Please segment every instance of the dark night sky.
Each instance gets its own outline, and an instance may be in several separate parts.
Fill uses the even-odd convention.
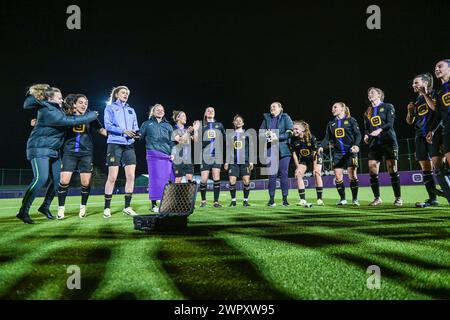
[[[293,119],[304,119],[310,123],[315,134],[321,138],[330,114],[332,102],[343,100],[350,105],[353,114],[362,126],[362,115],[367,106],[366,91],[371,85],[383,88],[386,93],[385,101],[393,103],[398,113],[397,130],[400,137],[412,137],[413,131],[405,124],[406,104],[415,97],[409,86],[413,76],[421,72],[431,72],[439,59],[450,58],[449,24],[450,0],[423,1],[420,5],[407,1],[313,1],[307,4],[300,1],[164,1],[129,1],[118,3],[111,1],[1,1],[0,13],[1,43],[1,71],[3,132],[0,144],[2,154],[0,168],[29,168],[24,147],[30,131],[29,121],[34,114],[21,110],[27,85],[40,82],[49,83],[62,89],[63,93],[85,93],[89,98],[91,107],[101,111],[112,87],[124,84],[131,88],[130,104],[136,109],[140,124],[145,120],[149,105],[159,102],[164,105],[168,114],[179,108],[186,110],[190,119],[200,119],[206,106],[215,105],[218,120],[229,126],[235,113],[241,113],[246,119],[246,127],[257,127],[272,101],[280,101]],[[82,12],[82,31],[69,31],[66,27],[66,7],[71,4],[79,4]],[[374,31],[366,29],[366,7],[371,4],[381,5],[382,29]],[[97,138],[96,165],[104,164],[105,145],[101,138]],[[138,145],[139,173],[144,172],[144,145]]]

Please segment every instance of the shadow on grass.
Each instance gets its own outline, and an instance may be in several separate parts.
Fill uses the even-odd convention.
[[[373,228],[359,229],[357,230],[358,232],[373,236],[378,236],[384,238],[394,239],[411,240],[420,240],[429,239],[442,240],[446,240],[450,239],[450,234],[445,228],[441,227],[425,226],[418,227],[406,227],[402,228],[394,227],[387,227],[383,228],[377,227]]]
[[[288,295],[277,289],[268,281],[264,278],[248,258],[228,244],[225,240],[215,238],[209,234],[210,230],[206,228],[193,228],[197,231],[190,230],[197,235],[202,234],[208,239],[185,239],[173,236],[164,240],[157,256],[168,276],[181,293],[188,299],[215,299],[226,300],[247,299],[251,300],[260,299],[291,299]]]
[[[410,275],[387,266],[379,261],[370,260],[366,258],[360,256],[344,253],[346,254],[334,254],[334,256],[359,267],[365,271],[368,267],[372,265],[376,265],[380,267],[381,273],[381,280],[384,277],[388,278],[394,281],[398,284],[406,288],[415,292],[429,296],[435,299],[448,299],[450,296],[450,289],[441,287],[435,288],[423,288],[413,284],[417,281],[414,276]],[[395,255],[393,260],[396,260]]]
[[[442,263],[437,263],[422,259],[415,257],[408,256],[400,253],[384,252],[386,253],[380,253],[377,255],[382,256],[388,258],[392,260],[398,261],[409,264],[414,266],[432,271],[450,271],[450,265],[440,264]]]
[[[52,283],[58,288],[58,292],[51,291],[49,298],[70,299],[88,299],[98,287],[106,270],[107,263],[111,257],[113,247],[109,245],[94,247],[79,246],[75,244],[72,246],[53,250],[32,263],[30,270],[32,271],[19,278],[6,293],[1,296],[2,299],[25,299],[34,293],[40,290],[46,290],[45,286]],[[81,272],[81,290],[71,290],[67,288],[67,280],[72,274],[67,273],[67,268],[73,265],[79,267]],[[105,226],[99,230],[100,234],[105,233],[109,234],[111,231],[109,226]]]
[[[0,299],[25,299],[51,282],[56,282],[58,287],[64,289],[61,293],[60,299],[88,299],[97,288],[100,283],[106,269],[106,265],[111,255],[111,249],[106,247],[101,248],[77,250],[76,248],[63,249],[50,252],[48,256],[42,258],[35,262],[32,267],[33,271],[18,279],[15,283]],[[75,265],[80,267],[81,273],[81,290],[69,290],[66,285],[67,279],[71,274],[67,274],[67,268],[71,265]],[[58,298],[49,296],[48,298]]]

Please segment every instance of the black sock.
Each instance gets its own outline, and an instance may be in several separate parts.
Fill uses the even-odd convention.
[[[397,172],[395,172],[390,174],[391,178],[391,182],[394,193],[394,196],[397,198],[401,197],[401,189],[400,184],[399,173]]]
[[[270,196],[270,198],[269,202],[274,203],[275,201],[274,202],[274,197],[272,196]]]
[[[112,194],[106,194],[104,196],[105,198],[105,202],[104,209],[109,209],[110,207],[111,202],[112,198]]]
[[[214,183],[214,202],[218,202],[220,193],[220,180],[215,180]]]
[[[317,199],[322,199],[323,189],[323,187],[316,187]]]
[[[370,180],[371,188],[375,198],[379,198],[380,196],[380,190],[379,183],[378,174],[371,174],[370,176]]]
[[[357,200],[358,196],[359,184],[359,180],[357,179],[350,181],[350,186],[352,194],[352,196],[353,200]]]
[[[60,206],[64,206],[65,204],[66,197],[67,197],[69,185],[64,185],[60,183],[59,182],[58,193],[58,205]]]
[[[152,205],[152,209],[157,206],[157,201],[155,200],[153,200],[151,201]]]
[[[81,205],[86,205],[90,194],[90,185],[86,186],[81,186]]]
[[[436,195],[434,190],[436,189],[436,185],[434,179],[432,171],[423,171],[423,178],[425,187],[429,196],[430,201],[431,200],[435,200],[436,199]]]
[[[345,195],[345,189],[344,182],[342,181],[338,182],[336,182],[336,188],[340,197],[341,200],[345,200],[346,196]]]
[[[232,201],[235,201],[236,199],[236,186],[235,184],[231,185],[230,183],[229,188],[229,189]]]
[[[206,195],[207,183],[205,183],[201,182],[200,185],[200,189],[201,197],[202,201],[206,201]]]
[[[305,189],[298,189],[299,196],[301,200],[305,200]]]
[[[287,196],[283,196],[283,202],[287,202]]]
[[[248,199],[250,191],[250,186],[251,185],[247,184],[248,185],[244,184],[243,189],[244,197],[244,201],[248,201]]]
[[[130,206],[130,205],[132,197],[132,193],[126,193],[125,196],[125,208],[131,207]]]

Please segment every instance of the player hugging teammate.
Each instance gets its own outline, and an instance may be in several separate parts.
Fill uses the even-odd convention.
[[[93,153],[94,149],[92,135],[94,131],[106,137],[107,133],[98,119],[91,122],[67,128],[66,137],[63,147],[63,152],[60,181],[58,189],[58,206],[57,219],[64,219],[65,215],[65,203],[68,192],[70,180],[73,174],[77,169],[80,174],[81,188],[81,201],[79,215],[80,219],[86,217],[86,207],[90,191],[90,184],[93,167]],[[86,96],[82,94],[69,94],[64,101],[67,115],[84,115],[88,110],[88,100]]]

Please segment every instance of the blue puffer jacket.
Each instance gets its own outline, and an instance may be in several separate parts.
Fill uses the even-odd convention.
[[[168,155],[171,155],[172,147],[174,146],[174,142],[172,142],[172,138],[173,128],[169,122],[164,118],[159,123],[153,115],[152,117],[141,125],[140,131],[141,135],[145,142],[147,150],[154,150],[159,151]]]
[[[279,116],[277,129],[279,130],[279,137],[278,135],[279,143],[279,150],[280,158],[288,157],[292,156],[288,144],[288,139],[292,136],[293,132],[293,123],[289,115],[285,113],[281,113]],[[273,116],[269,113],[264,113],[264,118],[260,127],[260,129],[270,129],[271,123]]]
[[[45,100],[41,101],[37,100],[32,96],[28,96],[25,100],[23,108],[26,109],[38,108],[37,123],[33,129],[27,142],[27,159],[31,160],[35,158],[44,157],[58,158],[60,149],[62,147],[65,137],[66,127],[70,127],[88,123],[96,119],[97,117],[97,113],[91,111],[81,116],[67,116],[58,104],[52,103]]]

